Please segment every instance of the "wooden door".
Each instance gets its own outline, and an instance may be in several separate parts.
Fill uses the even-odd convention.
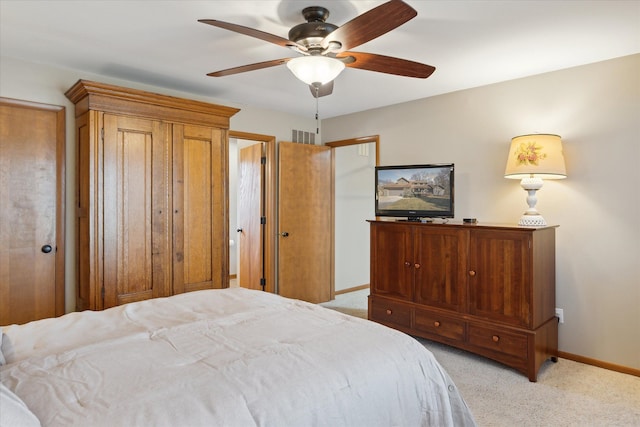
[[[225,131],[217,128],[202,126],[174,124],[173,129],[173,251],[173,293],[179,293],[197,290],[228,287],[228,217],[226,201],[228,188],[227,175],[228,156]]]
[[[262,289],[267,292],[276,293],[276,271],[277,265],[276,260],[277,256],[276,247],[276,242],[278,238],[277,231],[277,206],[276,193],[277,187],[276,142],[274,136],[229,130],[229,136],[237,140],[250,141],[262,145],[264,164],[262,165],[263,171],[261,197],[263,208],[264,224],[262,224],[262,234],[263,238],[262,253],[262,264],[263,268],[262,275],[264,279],[264,285]],[[234,230],[239,228],[236,222]]]
[[[468,231],[451,228],[435,228],[431,226],[416,226],[414,230],[414,244],[416,269],[415,270],[415,302],[433,307],[437,307],[458,312],[464,310],[465,293],[467,278],[467,261]]]
[[[264,233],[261,218],[264,217],[263,190],[264,171],[263,156],[263,143],[258,143],[241,149],[239,156],[238,183],[238,229],[239,251],[240,251],[238,284],[242,287],[259,290],[263,289],[264,277],[263,273],[264,265],[263,253],[264,249]]]
[[[62,315],[65,311],[64,264],[64,231],[65,111],[64,107],[0,98],[0,325],[19,323]]]
[[[470,235],[469,268],[469,313],[475,315],[497,321],[519,326],[530,327],[531,279],[531,239],[529,233],[512,231],[482,230],[473,230]]]
[[[331,147],[282,142],[279,145],[279,204],[278,293],[283,296],[318,303],[333,299],[333,212],[332,179],[333,173]]]
[[[129,302],[171,295],[170,273],[171,265],[169,231],[168,176],[168,125],[159,121],[104,114],[103,170],[104,178],[103,189],[104,255],[103,270],[104,286],[103,309]]]
[[[412,301],[414,292],[415,261],[414,256],[412,227],[406,225],[384,224],[371,224],[371,260],[370,264],[371,292],[376,295],[392,297]]]

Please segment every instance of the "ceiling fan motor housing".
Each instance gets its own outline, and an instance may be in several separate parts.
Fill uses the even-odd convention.
[[[314,6],[303,9],[302,13],[307,22],[297,25],[290,30],[288,34],[288,39],[306,47],[311,50],[316,49],[324,49],[320,42],[329,34],[338,28],[336,25],[325,22],[329,15],[329,11],[325,8],[317,6]]]

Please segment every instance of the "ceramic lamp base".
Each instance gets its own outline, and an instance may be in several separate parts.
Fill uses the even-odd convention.
[[[540,215],[530,215],[524,214],[526,215],[522,215],[520,219],[518,224],[521,226],[546,226],[547,224],[543,217]]]

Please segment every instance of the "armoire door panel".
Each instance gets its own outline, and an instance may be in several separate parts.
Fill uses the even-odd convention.
[[[396,226],[392,223],[377,225],[371,228],[371,258],[377,261],[371,263],[371,287],[378,295],[404,299],[413,301],[414,286],[415,262],[413,246],[414,241],[412,232],[410,228]]]
[[[225,240],[220,234],[215,232],[219,219],[215,215],[217,207],[215,201],[219,199],[215,172],[218,168],[214,166],[222,144],[221,131],[213,128],[198,126],[175,124],[173,128],[173,165],[174,189],[173,193],[174,219],[174,278],[173,289],[175,293],[203,289],[219,288],[223,286],[217,273],[224,255],[220,250],[220,240]]]
[[[212,214],[211,149],[211,141],[195,139],[187,137],[184,141],[185,158],[184,173],[185,192],[184,190],[185,227],[184,231],[185,279],[185,283],[198,283],[212,281],[212,267],[211,263],[212,241],[211,218]]]
[[[414,250],[416,254],[416,283],[422,284],[415,290],[415,301],[419,303],[451,310],[459,311],[463,308],[465,292],[467,261],[465,249],[468,245],[469,232],[452,229],[448,229],[421,227],[415,227],[414,232]]]
[[[470,269],[475,274],[469,278],[470,305],[469,312],[475,315],[511,324],[518,324],[524,326],[530,326],[531,281],[530,276],[530,238],[526,234],[506,231],[483,232],[477,229],[471,236]]]
[[[78,222],[77,245],[77,259],[78,267],[76,293],[76,311],[82,311],[94,307],[102,307],[102,299],[97,297],[95,293],[95,281],[99,281],[98,277],[93,277],[91,273],[102,257],[97,254],[97,245],[93,245],[89,236],[95,235],[97,218],[92,218],[89,213],[99,198],[97,192],[93,192],[89,181],[94,182],[98,176],[94,157],[97,147],[99,138],[94,134],[96,127],[92,128],[90,124],[97,114],[86,113],[76,119],[76,129],[77,151],[76,163],[78,176],[87,177],[78,180],[76,213]]]
[[[166,126],[162,122],[104,114],[104,169],[104,308],[149,298],[170,295],[170,291],[167,268],[169,259],[167,223],[167,153]]]

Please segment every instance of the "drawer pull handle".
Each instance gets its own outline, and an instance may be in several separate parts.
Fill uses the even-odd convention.
[[[492,338],[493,342],[495,342],[495,343],[499,342],[500,338],[499,336],[495,335],[493,335]]]
[[[420,269],[421,265],[417,263],[415,265],[414,263],[414,267],[417,269]]]
[[[405,264],[405,267],[410,267],[411,265],[411,263],[407,261],[408,262],[403,263]]]
[[[442,324],[438,321],[434,321],[434,325],[436,328],[441,326],[439,325]]]
[[[387,315],[391,315],[392,314],[392,310],[391,309],[387,309],[386,312]]]
[[[477,273],[473,270],[470,270],[469,272],[469,276],[474,277],[476,274]]]

